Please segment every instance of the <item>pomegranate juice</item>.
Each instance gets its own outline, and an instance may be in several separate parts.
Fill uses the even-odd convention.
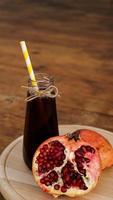
[[[55,98],[45,97],[37,97],[37,98],[28,102],[27,101],[26,113],[25,124],[24,133],[23,148],[23,152],[24,160],[28,167],[31,169],[32,165],[32,159],[35,152],[37,148],[42,142],[50,137],[58,135],[58,126],[56,108],[56,100]]]

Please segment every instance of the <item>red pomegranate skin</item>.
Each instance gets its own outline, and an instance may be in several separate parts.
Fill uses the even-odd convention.
[[[41,187],[43,191],[44,191],[51,194],[56,197],[60,195],[66,195],[71,197],[83,195],[87,193],[93,189],[96,185],[98,181],[101,171],[101,166],[100,157],[98,151],[92,146],[90,144],[83,141],[75,138],[68,135],[64,135],[62,136],[58,136],[50,138],[41,144],[34,154],[32,166],[32,170],[35,180],[39,187]]]

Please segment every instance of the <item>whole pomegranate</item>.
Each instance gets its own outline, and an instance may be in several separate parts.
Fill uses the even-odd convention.
[[[85,194],[87,193],[96,186],[101,170],[100,158],[97,150],[88,143],[84,142],[85,141],[79,140],[74,136],[70,134],[71,135],[66,135],[53,137],[49,139],[42,143],[36,151],[34,155],[33,160],[32,169],[34,177],[37,183],[43,190],[44,191],[49,193],[56,197],[60,195],[66,195],[72,197]]]
[[[86,129],[81,129],[79,130],[78,130],[72,133],[72,137],[77,137],[79,139],[89,143],[91,145],[95,147],[98,151],[100,155],[101,163],[101,165],[102,169],[106,169],[104,168],[109,167],[113,165],[113,148],[107,139],[100,134],[94,131]]]

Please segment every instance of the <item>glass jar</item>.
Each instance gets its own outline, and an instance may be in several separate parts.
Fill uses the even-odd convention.
[[[38,78],[37,81],[39,89],[40,95],[33,99],[29,101],[27,101],[26,109],[25,124],[24,130],[23,149],[23,154],[24,160],[27,165],[31,170],[32,166],[32,159],[35,152],[38,146],[45,140],[53,136],[55,136],[59,135],[58,126],[57,116],[56,105],[56,100],[55,96],[51,95],[53,96],[47,95],[49,94],[45,92],[49,87],[53,86],[54,82],[53,78],[50,77],[46,74],[41,73],[43,74],[38,74]],[[35,94],[34,89],[31,84],[30,80],[28,85],[29,87],[27,94],[27,98],[31,97]]]

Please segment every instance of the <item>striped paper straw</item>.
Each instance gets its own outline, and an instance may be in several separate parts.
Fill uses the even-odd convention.
[[[32,82],[32,85],[34,88],[35,86],[38,91],[38,87],[37,83],[33,69],[29,54],[28,53],[27,47],[25,41],[21,41],[20,43],[20,47],[21,46],[24,57],[28,71],[30,78]]]

